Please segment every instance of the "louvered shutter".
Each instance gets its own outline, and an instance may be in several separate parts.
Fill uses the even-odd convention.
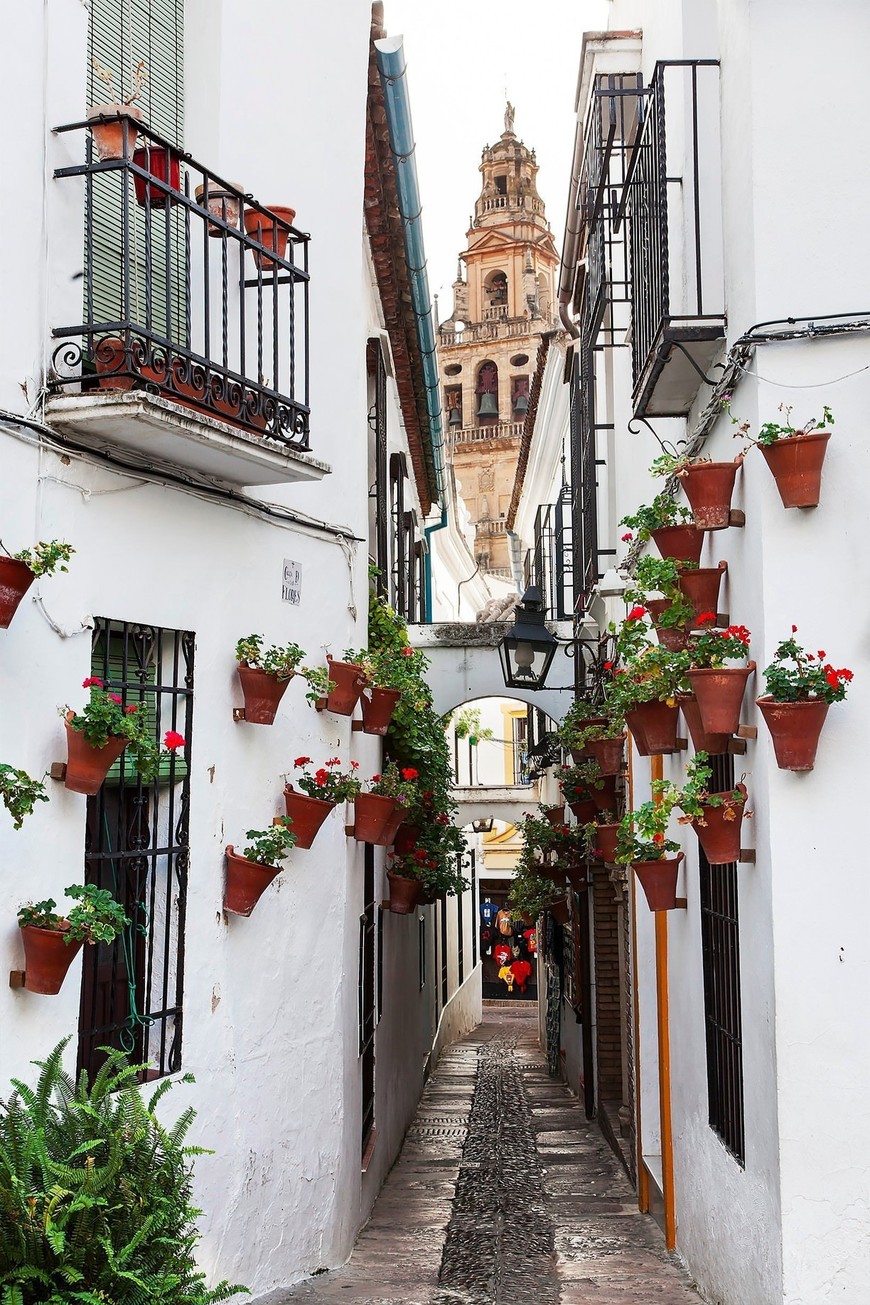
[[[146,245],[144,211],[136,205],[131,184],[129,198],[129,252],[123,249],[122,201],[123,171],[113,171],[93,177],[93,252],[89,283],[85,289],[85,320],[97,323],[117,321],[124,317],[124,275],[126,262],[130,262],[129,319],[177,342],[186,342],[184,216],[177,208],[151,211],[151,241]],[[106,89],[94,72],[93,60],[111,71],[119,98],[128,95],[134,66],[143,59],[149,76],[137,105],[150,127],[183,149],[183,72],[184,0],[90,0],[88,66],[88,104],[107,102]],[[146,271],[150,271],[151,295],[146,299]]]
[[[115,652],[111,643],[107,662],[104,645],[98,644],[92,655],[91,674],[103,680],[108,691],[121,693],[125,680],[125,663],[122,651]],[[135,704],[144,712],[150,733],[160,747],[162,736],[171,726],[171,721],[162,721],[158,733],[156,693],[129,686],[134,674],[134,667],[128,663],[126,673],[126,704]],[[161,751],[156,782],[162,784],[179,783],[186,777],[188,769],[181,750],[174,754]],[[122,777],[127,786],[137,786],[140,776],[125,751],[111,767],[104,782],[108,786],[119,786]],[[156,689],[157,680],[156,666],[151,665],[136,674]]]

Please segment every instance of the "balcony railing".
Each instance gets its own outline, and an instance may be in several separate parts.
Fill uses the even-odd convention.
[[[460,428],[456,431],[455,438],[457,443],[475,442],[483,440],[505,438],[519,439],[522,435],[524,424],[520,422],[500,422],[478,427]]]
[[[293,210],[268,210],[142,124],[124,118],[122,157],[101,160],[89,135],[85,163],[56,170],[55,178],[83,177],[85,198],[83,321],[54,328],[52,389],[61,393],[110,390],[146,390],[297,451],[309,449],[308,236],[292,226]],[[59,132],[84,131],[90,124],[81,121],[58,128]]]
[[[564,620],[573,616],[575,601],[573,578],[573,556],[574,550],[571,488],[565,485],[556,503],[539,506],[535,521],[534,549],[529,551],[526,560],[525,573],[526,585],[535,584],[542,594],[548,615],[553,619]]]
[[[530,322],[528,317],[499,317],[495,320],[466,324],[462,331],[457,331],[445,325],[439,328],[439,344],[446,347],[526,336],[530,335]]]
[[[498,537],[506,535],[506,520],[505,515],[501,517],[478,521],[476,529],[478,535],[486,537]]]

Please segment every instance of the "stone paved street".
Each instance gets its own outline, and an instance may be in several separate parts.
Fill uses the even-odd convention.
[[[606,1142],[565,1088],[550,1078],[537,1039],[535,1013],[487,1010],[485,1023],[463,1042],[445,1052],[427,1088],[400,1157],[347,1266],[270,1297],[271,1303],[349,1301],[361,1305],[646,1305],[697,1305],[700,1299],[677,1264],[666,1255],[658,1227],[638,1212],[632,1188]]]

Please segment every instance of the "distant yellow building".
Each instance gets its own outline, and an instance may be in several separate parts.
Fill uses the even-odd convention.
[[[536,183],[538,169],[534,153],[513,133],[514,109],[508,103],[504,131],[495,145],[484,148],[480,168],[483,182],[453,288],[453,313],[439,327],[439,356],[445,409],[451,436],[452,461],[463,499],[476,530],[475,553],[483,571],[509,579],[511,575],[505,521],[513,487],[520,439],[529,401],[529,388],[540,334],[554,328],[556,311],[555,278],[559,259]]]

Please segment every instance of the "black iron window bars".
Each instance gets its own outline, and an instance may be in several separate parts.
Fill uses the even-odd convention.
[[[292,225],[293,210],[270,211],[143,124],[122,116],[122,157],[101,159],[89,134],[84,164],[56,169],[55,178],[84,177],[85,217],[83,322],[53,329],[53,336],[62,341],[53,352],[52,389],[144,388],[224,421],[305,451],[309,446],[309,301],[308,236]],[[82,121],[57,128],[60,133],[84,130],[92,124]]]

